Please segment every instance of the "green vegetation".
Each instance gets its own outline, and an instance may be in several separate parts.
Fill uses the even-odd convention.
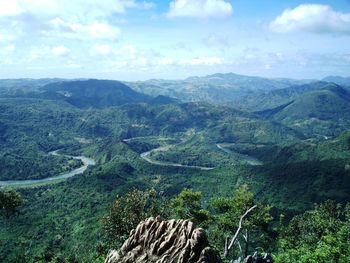
[[[203,207],[202,192],[196,192],[190,189],[183,189],[178,196],[174,198],[172,204],[177,218],[188,219],[207,230],[211,244],[215,247],[218,252],[222,254],[222,258],[233,259],[240,257],[244,258],[250,253],[254,253],[256,247],[262,247],[268,250],[272,248],[269,244],[271,241],[271,236],[268,230],[269,223],[272,219],[270,212],[271,207],[257,203],[252,193],[248,191],[247,186],[243,185],[236,190],[230,197],[213,197],[209,203],[205,205],[208,210]],[[225,240],[233,237],[239,226],[240,217],[249,209],[256,205],[258,206],[243,223],[241,232],[245,234],[239,233],[238,237],[237,246],[232,249],[229,254],[224,255],[224,248]],[[241,246],[241,241],[245,242]]]
[[[300,81],[289,79],[270,79],[258,77],[245,76],[232,73],[221,74],[219,73],[202,77],[191,77],[184,80],[150,80],[142,82],[128,83],[126,84],[128,85],[136,90],[153,96],[160,95],[168,96],[179,99],[183,101],[204,101],[219,105],[237,105],[241,98],[257,91],[266,91],[285,88],[294,85],[306,83],[311,81]]]
[[[202,208],[202,194],[199,192],[194,192],[192,189],[185,189],[181,191],[179,195],[172,200],[172,204],[174,212],[177,218],[182,219],[187,219],[193,222],[199,226],[205,226],[208,224],[210,219],[208,211]]]
[[[315,206],[314,209],[294,217],[289,223],[281,232],[278,242],[278,253],[276,257],[276,262],[282,262],[286,263],[293,262],[337,262],[344,263],[349,261],[350,249],[350,202],[345,206],[329,201]]]
[[[247,186],[243,185],[236,190],[231,197],[214,197],[209,204],[203,201],[201,192],[197,192],[190,189],[183,189],[169,204],[168,211],[159,210],[161,202],[155,200],[156,193],[154,190],[146,191],[132,190],[115,200],[108,209],[108,213],[104,218],[104,231],[109,235],[108,243],[113,245],[120,244],[125,239],[131,229],[135,228],[138,222],[153,214],[162,215],[163,219],[169,218],[189,219],[206,230],[211,243],[224,260],[231,260],[239,257],[243,258],[257,251],[261,253],[266,252],[272,253],[276,262],[346,262],[350,254],[350,218],[349,214],[350,202],[345,206],[329,201],[316,205],[314,209],[295,216],[286,225],[284,214],[279,214],[279,221],[273,219],[271,215],[271,206],[258,203],[252,193],[248,191]],[[226,255],[224,245],[226,238],[229,242],[236,233],[237,240]],[[238,233],[240,219],[248,210],[252,211],[244,217],[240,231]],[[169,215],[170,210],[174,213]]]
[[[280,111],[273,115],[272,119],[298,130],[309,136],[321,135],[322,136],[334,136],[338,135],[345,130],[349,128],[350,108],[350,92],[346,89],[336,85],[329,85],[321,89],[312,91],[304,94]]]
[[[119,247],[127,238],[131,230],[136,228],[137,224],[148,217],[161,215],[164,217],[168,213],[166,210],[165,204],[162,200],[161,196],[153,189],[146,191],[142,191],[134,189],[117,198],[108,208],[107,213],[102,217],[103,231],[109,247],[112,248]]]
[[[0,212],[2,212],[4,213],[6,217],[8,217],[16,212],[18,207],[22,205],[24,201],[21,195],[15,191],[13,190],[0,189]]]
[[[171,163],[176,163],[184,165],[195,166],[212,167],[229,166],[246,163],[245,157],[237,153],[232,152],[231,154],[228,154],[223,150],[218,147],[214,141],[208,140],[204,134],[197,133],[188,140],[177,144],[171,144],[163,148],[163,150],[153,151],[150,153],[150,157],[155,160]]]
[[[238,225],[240,218],[246,211],[258,203],[254,198],[253,194],[247,190],[247,186],[243,185],[236,190],[231,197],[218,197],[213,199],[211,204],[214,210],[214,222],[216,223],[212,228],[211,233],[213,242],[216,246],[220,246],[227,237],[232,237],[238,229]],[[242,227],[243,239],[242,238],[243,244],[238,246],[235,250],[235,255],[241,254],[243,259],[250,253],[252,254],[257,247],[263,247],[266,249],[272,249],[269,246],[269,241],[268,224],[272,219],[270,212],[271,207],[266,205],[258,204],[256,209],[252,211],[248,218],[243,223]],[[244,251],[239,250],[240,247],[244,247]]]
[[[108,249],[119,244],[136,224],[145,217],[160,214],[166,217],[188,218],[205,227],[214,246],[222,253],[225,239],[236,231],[239,218],[247,209],[257,204],[257,208],[244,221],[242,234],[249,237],[249,242],[240,236],[242,253],[236,245],[230,254],[231,258],[253,252],[258,247],[273,253],[280,262],[291,262],[295,259],[306,262],[308,257],[316,262],[343,260],[340,255],[350,255],[345,245],[348,237],[348,207],[343,206],[350,200],[350,140],[347,90],[335,85],[293,88],[293,102],[267,113],[249,113],[227,107],[198,102],[183,103],[163,97],[157,99],[134,92],[119,82],[108,82],[99,95],[100,81],[88,81],[78,86],[73,82],[46,85],[52,81],[35,82],[22,80],[30,86],[17,87],[15,82],[7,81],[0,94],[0,180],[45,178],[72,169],[82,164],[68,157],[49,155],[50,151],[60,149],[63,154],[88,156],[96,159],[96,166],[89,167],[84,174],[51,184],[1,190],[12,202],[8,209],[1,206],[2,213],[12,215],[0,217],[0,262],[102,262]],[[343,205],[336,214],[327,213],[335,223],[334,228],[329,229],[325,218],[313,218],[314,213],[321,215],[329,204],[318,205],[312,212],[304,212],[313,208],[314,203],[320,204],[329,199]],[[141,158],[140,154],[160,147],[168,147],[167,151],[152,151],[149,156],[153,160],[189,165],[215,167],[212,171],[153,164]],[[251,165],[243,155],[260,160],[262,165]],[[123,224],[120,220],[131,215],[134,220]],[[172,208],[175,212],[161,211],[163,201],[167,208]],[[323,227],[323,233],[315,235],[313,231]],[[321,242],[313,244],[307,239],[314,241],[317,235]],[[285,221],[278,221],[281,214],[285,215]],[[203,83],[197,78],[189,81]],[[88,87],[93,84],[90,95]],[[284,83],[277,88],[286,88]],[[336,246],[333,251],[329,244]]]

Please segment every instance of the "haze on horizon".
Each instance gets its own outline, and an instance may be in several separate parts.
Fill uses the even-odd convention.
[[[294,0],[283,1],[235,0],[113,0],[71,0],[0,0],[0,78],[37,78],[50,77],[73,78],[100,78],[130,80],[141,80],[155,78],[177,79],[197,75],[231,72],[247,75],[270,77],[309,78],[321,78],[330,75],[350,76],[350,1],[344,0],[310,2]]]

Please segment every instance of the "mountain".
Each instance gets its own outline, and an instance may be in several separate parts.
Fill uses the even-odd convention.
[[[174,103],[179,102],[177,99],[171,98],[166,96],[160,95],[158,95],[158,96],[152,99],[149,103],[153,105],[162,105]]]
[[[164,82],[164,90],[170,86],[187,100],[186,95],[191,93],[197,100],[201,94],[207,99],[218,98],[216,105],[205,102],[180,102],[165,95],[152,96],[142,94],[117,81],[81,80],[33,85],[29,92],[4,94],[0,96],[0,181],[44,178],[66,172],[80,165],[67,156],[86,156],[94,159],[97,165],[89,167],[83,174],[64,180],[21,187],[17,189],[26,201],[11,218],[0,217],[0,262],[101,262],[109,250],[101,233],[101,219],[109,203],[129,189],[157,189],[167,202],[184,188],[203,192],[203,203],[209,203],[211,197],[228,196],[241,185],[248,185],[261,203],[273,206],[274,220],[266,229],[271,229],[271,246],[275,245],[273,227],[277,225],[280,212],[286,215],[307,209],[314,203],[331,199],[337,202],[346,202],[350,200],[350,146],[350,95],[347,89],[333,83],[320,82],[297,85],[284,80],[284,85],[254,87],[247,91],[242,88],[247,79],[233,75],[217,74],[206,79],[189,78],[183,88],[177,81]],[[238,97],[231,97],[227,103],[219,103],[224,96],[234,90],[234,86],[227,84],[235,80],[241,83],[237,90],[250,112],[234,109]],[[48,154],[58,149],[68,158]],[[149,158],[163,163],[146,161],[145,153],[150,152]],[[347,128],[349,131],[335,138],[327,138],[338,134]],[[12,86],[11,90],[21,89],[22,84]],[[211,170],[196,169],[204,165]],[[253,79],[252,83],[264,82],[259,79]],[[255,158],[259,165],[252,165]]]
[[[249,95],[240,98],[233,101],[229,106],[245,111],[254,112],[267,110],[276,108],[282,106],[291,102],[300,96],[307,92],[324,88],[330,84],[327,82],[318,81],[301,85],[295,85],[285,88],[281,89],[269,90],[265,91],[259,90],[250,92]]]
[[[184,80],[159,80],[155,79],[146,81],[132,82],[127,83],[129,86],[140,92],[151,95],[163,95],[179,99],[185,101],[204,101],[221,105],[226,104],[228,105],[234,101],[255,91],[268,91],[278,89],[286,88],[293,85],[298,85],[313,82],[309,80],[277,79],[247,76],[230,73],[223,74],[219,73],[202,77],[191,77]]]
[[[16,96],[27,93],[37,91],[42,87],[50,83],[66,81],[65,79],[53,78],[44,78],[42,79],[0,79],[0,96],[3,95],[16,95]]]
[[[278,88],[282,88],[297,84],[298,83],[302,83],[305,81],[299,81],[291,79],[277,79],[249,76],[241,75],[233,73],[218,73],[202,77],[190,77],[184,80],[185,82],[202,84],[209,84],[214,85],[240,88],[244,88],[252,90],[272,90]]]
[[[62,100],[69,102],[71,104],[80,108],[94,107],[98,108],[112,106],[117,106],[130,103],[135,103],[148,102],[152,100],[151,97],[137,92],[119,81],[103,80],[89,79],[91,80],[57,82],[48,84],[43,87],[41,97]]]
[[[339,85],[346,86],[350,86],[350,77],[333,76],[329,76],[325,78],[324,77],[323,81],[331,82],[335,83]]]
[[[260,115],[270,115],[269,119],[279,122],[302,132],[308,136],[315,136],[319,135],[324,136],[333,136],[338,135],[345,130],[350,128],[350,91],[338,85],[330,83],[322,88],[310,91],[303,94],[291,102],[283,106],[267,111],[259,112]]]

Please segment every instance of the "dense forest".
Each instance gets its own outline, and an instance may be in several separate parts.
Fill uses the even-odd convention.
[[[222,259],[227,261],[255,253],[272,255],[275,262],[348,262],[350,251],[350,92],[347,85],[334,83],[329,80],[311,81],[275,80],[227,74],[220,75],[192,78],[182,81],[156,81],[128,83],[94,80],[0,80],[0,262],[103,262],[110,249],[120,247],[132,229],[144,218],[160,215],[164,219],[189,219],[206,230],[211,245]],[[228,255],[224,255],[225,237],[235,234],[241,214],[256,204],[256,207],[243,223],[244,235],[239,236],[239,244]],[[88,168],[83,172],[66,179],[44,180],[80,168],[84,165]],[[76,156],[85,156],[95,160],[94,165],[83,164]],[[179,88],[184,85],[192,85],[190,96]],[[223,89],[225,99],[215,96],[217,89]],[[231,90],[229,84],[241,87]]]

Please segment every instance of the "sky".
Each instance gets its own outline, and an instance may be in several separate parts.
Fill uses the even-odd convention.
[[[273,0],[0,0],[0,78],[92,78],[125,80],[168,79],[181,79],[191,76],[201,76],[216,73],[233,72],[239,74],[269,77],[283,77],[303,79],[319,79],[329,75],[350,76],[350,0],[314,1],[309,2],[294,0],[285,1]]]

